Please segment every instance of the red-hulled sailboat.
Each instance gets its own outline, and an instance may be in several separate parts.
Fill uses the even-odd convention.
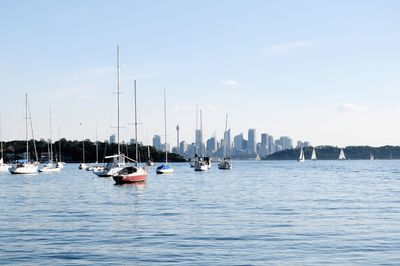
[[[136,157],[135,166],[127,166],[117,172],[117,174],[113,176],[114,181],[118,184],[144,182],[147,180],[147,176],[148,174],[146,168],[139,167],[138,164],[138,151],[137,130],[137,117],[136,96],[136,79],[134,82],[134,95],[135,117],[135,123],[134,121],[135,129],[135,135]]]

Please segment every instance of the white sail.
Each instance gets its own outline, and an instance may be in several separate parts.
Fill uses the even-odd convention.
[[[342,148],[340,151],[339,158],[337,159],[342,160],[346,160],[345,153],[344,155],[344,151]]]
[[[311,160],[317,160],[316,151],[314,147],[313,149],[311,157]]]
[[[374,160],[374,156],[371,152],[370,155],[370,160]]]
[[[300,153],[298,160],[300,162],[306,161],[305,160],[305,158],[303,148],[301,148]]]

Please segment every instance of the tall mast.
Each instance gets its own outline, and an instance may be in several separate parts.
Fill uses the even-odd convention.
[[[50,146],[50,162],[54,161],[53,160],[53,156],[52,141],[52,135],[51,133],[52,129],[51,131],[52,125],[51,109],[51,108],[49,109],[50,115],[50,140],[49,138]]]
[[[167,146],[167,124],[166,107],[166,91],[164,87],[164,125],[165,123],[164,127],[165,135],[164,139],[165,141],[164,145],[165,149],[165,162],[167,163],[168,156],[167,153],[168,155]]]
[[[31,130],[32,137],[33,141],[34,150],[36,162],[38,161],[38,156],[36,146],[34,134],[33,129],[32,117],[31,116],[30,108],[28,100],[25,101],[27,101],[27,105],[29,117],[28,117],[30,122]]]
[[[120,106],[119,108],[120,100],[120,71],[119,52],[119,45],[117,45],[117,121],[117,135],[118,151],[118,155],[120,155]]]
[[[226,114],[226,119],[225,128],[223,142],[224,142],[223,145],[224,145],[223,148],[223,154],[225,158],[226,155],[226,147],[227,143],[226,139],[227,135],[227,128],[228,114]]]
[[[202,111],[200,108],[200,150],[201,156],[204,156],[203,151],[203,133],[202,129],[203,131],[202,126]]]
[[[61,156],[61,142],[60,131],[60,127],[58,127],[58,131],[59,145],[59,162],[61,162],[62,161]]]
[[[0,159],[3,159],[4,155],[3,157],[3,145],[2,134],[1,119],[1,112],[0,114],[0,145],[1,153],[1,157]]]
[[[196,109],[196,122],[195,137],[195,153],[197,154],[199,153],[199,149],[197,141],[197,137],[198,123],[198,117],[199,109],[197,104]]]
[[[25,96],[26,112],[25,116],[26,120],[26,133],[25,131],[26,139],[26,160],[30,161],[29,160],[29,151],[28,144],[29,146],[28,139],[28,107],[27,92]]]
[[[96,149],[96,165],[98,162],[98,143],[97,128],[97,121],[96,124],[96,143],[95,141]]]
[[[135,128],[135,152],[136,166],[138,166],[138,148],[137,131],[137,112],[136,95],[136,80],[134,80],[134,100],[135,118],[134,124]]]

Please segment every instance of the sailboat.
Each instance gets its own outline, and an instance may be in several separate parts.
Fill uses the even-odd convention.
[[[1,127],[1,113],[0,115],[0,148],[1,152],[0,163],[0,172],[3,172],[8,171],[8,170],[10,166],[7,164],[5,164],[3,159],[4,157],[3,146]]]
[[[174,169],[169,166],[168,163],[168,159],[167,140],[167,126],[166,105],[166,96],[165,87],[164,90],[164,130],[165,138],[164,136],[165,159],[165,163],[157,167],[156,172],[158,174],[162,174],[173,173],[174,171]]]
[[[17,160],[16,163],[9,168],[9,172],[12,174],[32,174],[37,173],[38,168],[38,164],[39,163],[30,161],[29,155],[29,151],[28,130],[28,120],[31,116],[28,116],[28,101],[27,94],[25,95],[26,113],[26,118],[25,116],[26,122],[25,126],[26,128],[25,132],[26,138],[26,155],[25,159],[21,160]],[[33,129],[31,127],[32,131],[33,133]]]
[[[374,160],[374,156],[371,152],[370,154],[370,158],[368,159],[373,160]]]
[[[218,169],[225,170],[230,170],[232,167],[232,165],[230,157],[227,157],[226,154],[226,147],[227,143],[226,139],[227,135],[227,126],[228,114],[226,114],[226,119],[224,135],[223,146],[223,158],[219,161],[218,165]]]
[[[147,145],[147,149],[148,159],[146,163],[147,166],[153,166],[154,164],[155,163],[151,160],[150,151],[150,145]]]
[[[117,154],[110,156],[106,156],[105,159],[112,159],[112,161],[107,163],[105,167],[97,167],[93,168],[92,172],[100,177],[108,177],[113,176],[119,172],[123,168],[126,166],[125,159],[126,157],[121,153],[120,140],[119,142],[120,136],[120,75],[119,52],[119,46],[117,46],[117,102],[117,145],[118,149]]]
[[[317,160],[316,151],[315,147],[313,147],[313,152],[312,150],[311,158],[309,159],[313,160]]]
[[[141,182],[145,182],[148,174],[146,169],[138,166],[138,150],[137,127],[137,116],[136,93],[136,79],[134,82],[134,96],[135,118],[135,123],[134,121],[135,129],[135,146],[136,158],[135,165],[133,166],[127,166],[118,171],[113,177],[114,181],[118,184],[131,183]]]
[[[85,145],[84,147],[85,140],[82,140],[82,161],[79,166],[79,169],[82,170],[86,170],[88,166],[86,165],[85,160]]]
[[[49,161],[45,164],[43,168],[39,169],[39,172],[58,172],[62,169],[55,164],[53,164],[53,149],[51,131],[51,108],[50,110],[50,130],[49,147]]]
[[[339,160],[346,160],[346,159],[343,148],[341,148],[340,153],[338,159]]]
[[[203,152],[203,140],[202,121],[202,112],[200,109],[200,143],[201,147],[200,148],[201,156],[196,156],[194,162],[194,170],[197,171],[206,171],[211,168],[211,162],[210,157],[205,156]]]
[[[298,162],[304,162],[305,160],[305,158],[303,148],[301,148],[300,153],[298,160]]]
[[[60,130],[60,126],[58,129],[58,136],[59,140],[58,142],[59,150],[59,154],[57,159],[56,166],[59,168],[64,168],[64,163],[62,162],[61,153],[61,145]]]

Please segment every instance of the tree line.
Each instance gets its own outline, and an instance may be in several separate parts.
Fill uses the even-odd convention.
[[[85,163],[92,163],[96,162],[96,144],[98,148],[98,163],[104,162],[104,157],[117,154],[118,149],[118,145],[105,142],[91,142],[90,140],[80,141],[73,141],[63,138],[53,143],[52,147],[54,160],[60,160],[69,163],[78,163],[83,161],[83,155],[85,156]],[[18,141],[11,141],[3,143],[4,160],[7,162],[25,158],[26,150],[26,141]],[[138,157],[136,159],[135,144],[121,144],[120,146],[121,152],[126,156],[140,162],[144,162],[148,160],[148,147],[143,145],[139,145],[138,150]],[[29,158],[35,160],[35,145],[39,161],[42,161],[47,158],[49,143],[48,141],[42,139],[33,143],[33,139],[29,141]],[[165,160],[165,152],[157,150],[154,147],[150,146],[150,159],[155,162],[161,162]],[[186,160],[181,156],[174,153],[168,153],[168,161],[175,162],[183,162]],[[86,151],[83,153],[83,149]]]

